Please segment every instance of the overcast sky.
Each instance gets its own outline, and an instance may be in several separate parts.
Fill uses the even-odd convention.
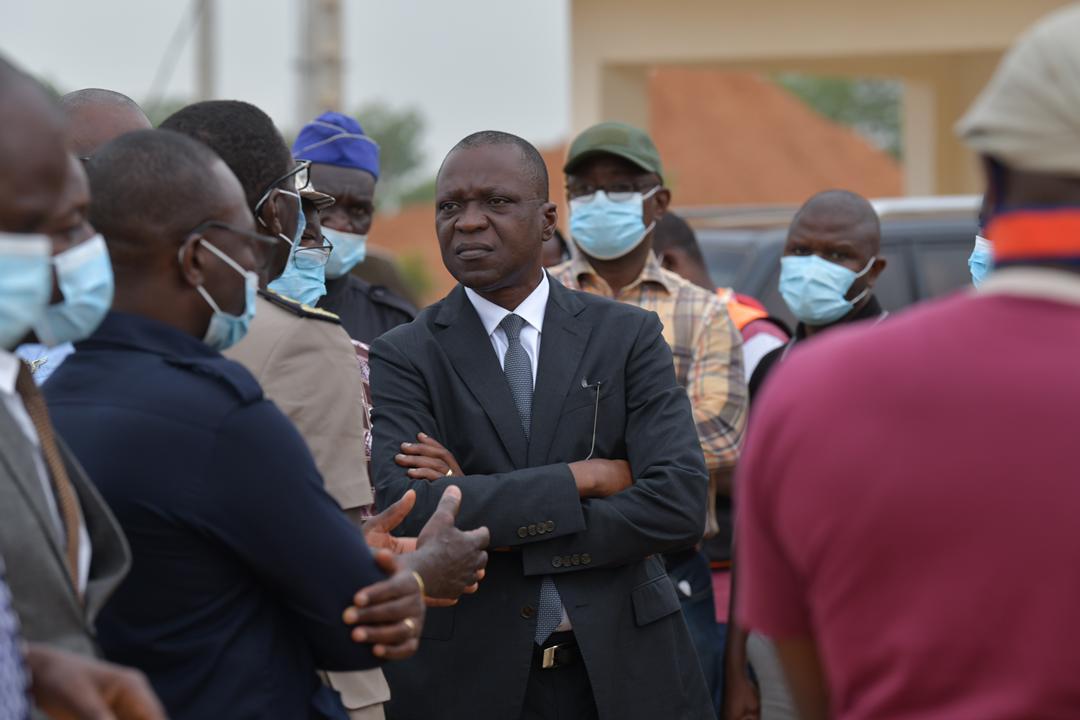
[[[346,56],[345,97],[347,110],[373,99],[420,109],[427,123],[425,147],[427,165],[434,168],[456,140],[479,128],[512,131],[542,146],[564,139],[569,127],[567,0],[343,0],[346,16],[345,38]],[[0,0],[4,19],[0,26],[0,51],[28,71],[53,83],[61,92],[91,86],[115,89],[144,103],[175,30],[190,11],[191,0]],[[217,0],[219,69],[217,81],[218,97],[248,100],[266,110],[284,131],[297,128],[295,89],[301,0]],[[189,38],[164,92],[167,97],[189,99],[194,87],[193,36]]]

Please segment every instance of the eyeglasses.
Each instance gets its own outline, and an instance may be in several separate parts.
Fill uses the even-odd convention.
[[[254,209],[254,213],[258,218],[260,209],[269,198],[274,191],[285,189],[278,186],[289,179],[293,179],[293,189],[297,194],[310,187],[310,171],[311,161],[303,161],[299,161],[295,167],[271,183],[255,205]]]
[[[325,266],[333,249],[333,244],[328,238],[322,236],[323,245],[316,247],[298,247],[293,254],[293,261],[298,269],[308,270]]]
[[[210,220],[201,223],[191,230],[187,235],[197,234],[201,234],[206,230],[211,228],[223,230],[232,234],[240,236],[246,239],[271,245],[276,243],[277,239],[254,232],[244,230],[233,226],[222,221]]]
[[[568,186],[567,190],[571,200],[582,203],[589,203],[594,200],[598,191],[603,191],[609,200],[618,203],[631,202],[637,193],[643,193],[643,199],[650,197],[660,189],[661,185],[656,185],[646,188],[639,187],[632,183],[617,183],[607,187],[601,187],[585,184]]]

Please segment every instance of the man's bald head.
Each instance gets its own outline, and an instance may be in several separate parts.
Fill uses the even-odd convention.
[[[64,123],[62,115],[41,85],[0,57],[0,132],[0,231],[19,233],[36,233],[49,216],[66,180],[68,158],[64,143]]]
[[[853,250],[864,265],[880,253],[881,230],[878,216],[870,202],[856,193],[845,190],[830,190],[813,195],[796,213],[789,228],[788,245],[797,240],[836,245],[840,251]]]
[[[137,103],[127,96],[111,90],[96,88],[88,88],[67,93],[60,100],[60,106],[68,120],[70,148],[78,156],[84,158],[92,156],[99,148],[124,133],[151,128],[151,123]]]

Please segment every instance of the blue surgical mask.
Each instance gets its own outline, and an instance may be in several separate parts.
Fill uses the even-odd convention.
[[[208,327],[203,339],[206,344],[215,350],[222,351],[240,342],[245,336],[255,315],[258,284],[258,275],[254,272],[244,270],[237,262],[203,238],[200,242],[215,255],[244,278],[245,286],[245,309],[241,315],[234,315],[223,311],[203,286],[199,285],[196,289],[213,311]]]
[[[96,329],[110,309],[114,291],[114,277],[107,248],[103,237],[98,234],[51,258],[63,298],[61,302],[48,306],[43,315],[34,325],[35,334],[41,343],[50,347],[81,340],[87,337]]]
[[[974,248],[969,258],[968,263],[970,272],[974,286],[978,288],[994,268],[993,244],[981,236],[977,235]]]
[[[298,254],[302,249],[301,241],[306,222],[301,204],[299,208],[299,217],[297,229],[292,240],[283,234],[279,235],[282,240],[290,244],[291,248],[285,268],[282,274],[268,284],[268,288],[285,297],[313,307],[320,297],[326,293],[325,280],[326,257],[317,257],[314,261],[307,256],[315,256],[314,252]],[[299,195],[297,195],[298,201],[302,203]]]
[[[367,236],[336,230],[325,225],[322,229],[324,236],[332,243],[333,248],[325,267],[325,277],[332,279],[341,277],[348,273],[352,268],[363,262],[366,256],[366,250]]]
[[[587,256],[600,260],[612,260],[626,255],[636,248],[652,230],[656,221],[645,227],[643,217],[643,202],[660,190],[658,185],[646,193],[634,192],[624,201],[614,201],[603,189],[586,198],[575,198],[570,201],[570,228],[572,239]]]
[[[52,293],[51,240],[43,235],[0,233],[0,347],[6,350],[14,348],[29,332],[45,311]]]
[[[808,325],[816,327],[827,325],[837,321],[849,314],[857,303],[869,293],[869,286],[851,300],[846,299],[846,295],[856,280],[869,272],[877,257],[871,258],[864,269],[857,273],[841,265],[827,261],[816,255],[803,256],[784,256],[781,260],[780,291],[784,301],[798,320]]]

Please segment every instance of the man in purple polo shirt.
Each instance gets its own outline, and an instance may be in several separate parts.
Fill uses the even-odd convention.
[[[957,129],[986,165],[995,270],[979,289],[910,311],[878,326],[841,329],[793,354],[765,387],[751,424],[738,482],[739,620],[774,639],[803,719],[1072,718],[1080,716],[1080,574],[1074,571],[1080,548],[1076,418],[1080,403],[1080,88],[1080,6],[1072,5],[1042,20],[1019,41]]]

